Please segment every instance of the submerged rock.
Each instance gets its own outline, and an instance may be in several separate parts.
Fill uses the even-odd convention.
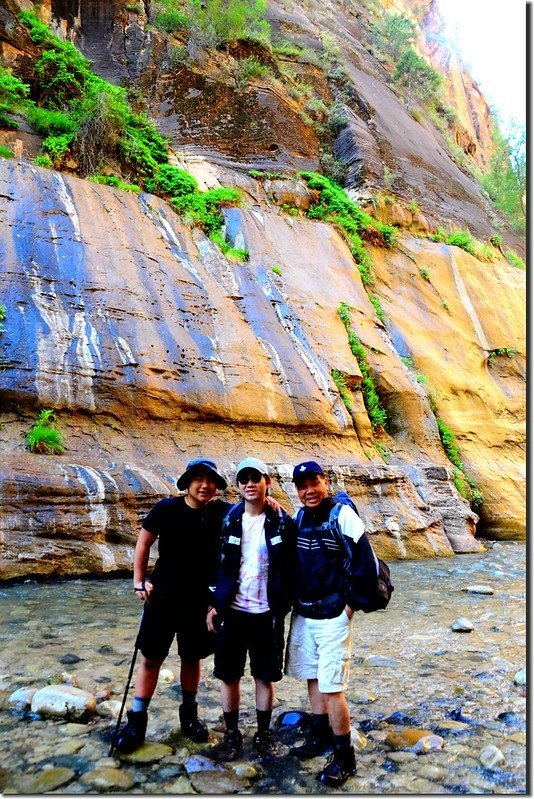
[[[32,699],[37,689],[33,688],[21,688],[12,693],[7,700],[7,705],[13,707],[18,710],[25,710],[30,708],[31,706]]]
[[[44,770],[34,778],[28,781],[25,787],[25,792],[29,794],[41,794],[53,791],[71,781],[76,775],[72,769],[63,767],[56,767]]]
[[[117,768],[109,767],[104,767],[91,770],[82,775],[80,782],[85,785],[88,785],[94,788],[103,790],[118,789],[125,791],[133,787],[135,781],[131,774]]]
[[[464,617],[461,617],[454,620],[451,626],[451,630],[455,632],[471,632],[474,630],[474,626],[472,622],[468,619]]]
[[[482,750],[478,758],[485,768],[492,770],[506,764],[506,759],[502,751],[497,747],[493,745],[489,745]]]
[[[494,595],[494,590],[491,586],[487,585],[474,585],[461,589],[468,593],[474,594],[489,595]]]

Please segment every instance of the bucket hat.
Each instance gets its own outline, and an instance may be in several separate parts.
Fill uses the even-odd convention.
[[[187,488],[195,474],[201,471],[208,471],[216,483],[218,488],[222,490],[227,487],[227,481],[218,473],[216,464],[212,461],[206,458],[197,458],[188,462],[185,471],[181,474],[177,480],[177,485],[178,489],[183,490]]]

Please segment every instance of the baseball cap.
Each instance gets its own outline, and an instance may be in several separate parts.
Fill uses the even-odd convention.
[[[265,463],[258,459],[253,457],[247,457],[240,462],[237,467],[236,472],[236,479],[241,471],[245,469],[253,469],[257,471],[261,474],[268,476],[269,475],[269,471],[268,467]]]
[[[193,478],[196,474],[202,471],[208,471],[216,483],[218,488],[222,490],[227,487],[227,481],[218,473],[216,464],[212,461],[206,458],[198,458],[189,461],[183,474],[177,479],[177,487],[181,490],[186,489]]]
[[[293,473],[292,482],[296,483],[308,475],[321,475],[326,476],[321,466],[316,461],[306,461],[294,466]]]

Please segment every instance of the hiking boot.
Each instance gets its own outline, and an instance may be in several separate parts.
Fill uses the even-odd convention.
[[[228,761],[232,761],[237,759],[241,753],[243,740],[241,732],[238,730],[227,730],[221,743],[216,746],[213,751],[213,755],[217,760]]]
[[[311,731],[306,737],[303,744],[297,747],[293,747],[290,751],[291,754],[302,760],[309,759],[324,754],[333,748],[334,742],[331,727],[328,727],[327,731],[321,734]]]
[[[270,759],[276,756],[278,752],[275,739],[270,729],[262,731],[257,731],[253,737],[253,746],[262,758]]]
[[[179,707],[179,715],[181,728],[181,732],[195,742],[199,743],[206,742],[209,737],[208,729],[204,722],[198,718],[198,706],[196,702],[194,705],[187,706],[182,703]]]
[[[146,711],[138,711],[128,710],[127,713],[128,722],[123,725],[120,729],[116,740],[115,747],[122,753],[127,754],[132,752],[140,746],[144,741],[147,727],[148,715]]]
[[[324,769],[316,775],[316,779],[322,783],[331,787],[338,787],[344,784],[347,779],[356,773],[356,768],[354,747],[351,746],[348,750],[335,750],[328,760]]]

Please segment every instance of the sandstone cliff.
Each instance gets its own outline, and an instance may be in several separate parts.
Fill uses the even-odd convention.
[[[355,93],[349,124],[336,143],[348,156],[353,194],[364,196],[384,181],[384,163],[397,174],[397,197],[419,201],[423,214],[410,213],[398,203],[376,211],[396,218],[400,244],[390,251],[370,246],[377,295],[386,317],[378,319],[346,243],[332,225],[282,213],[284,202],[304,209],[311,198],[297,179],[254,179],[246,173],[252,167],[287,172],[319,165],[319,141],[282,86],[257,80],[240,93],[229,87],[233,55],[207,52],[186,67],[172,68],[166,37],[146,26],[146,15],[126,12],[122,3],[43,3],[53,23],[88,53],[103,76],[137,82],[148,92],[150,109],[171,142],[174,157],[209,187],[222,182],[243,188],[244,207],[225,210],[227,238],[250,251],[247,263],[230,263],[201,231],[188,229],[165,201],[143,193],[136,196],[28,164],[31,134],[8,134],[22,142],[19,160],[0,160],[0,298],[7,311],[2,335],[0,521],[2,577],[103,573],[129,569],[140,518],[156,499],[174,491],[174,480],[189,458],[205,453],[214,457],[231,482],[234,465],[247,454],[260,454],[273,468],[276,495],[288,506],[298,502],[290,480],[291,464],[311,456],[326,463],[335,487],[345,487],[355,498],[378,553],[385,558],[426,557],[481,550],[480,537],[524,538],[524,384],[525,380],[524,273],[504,261],[482,262],[456,247],[421,239],[415,232],[449,222],[486,239],[494,229],[487,199],[450,158],[436,131],[413,120],[389,86],[387,77],[360,42],[362,8],[357,4],[307,3],[305,8],[270,6],[272,22],[294,38],[316,42],[319,28],[337,32]],[[337,311],[341,302],[347,305],[390,419],[389,433],[374,437],[361,394],[362,375]],[[452,467],[444,452],[436,424],[436,414],[455,432],[465,467],[484,494],[479,520],[455,488]],[[25,433],[41,407],[56,408],[68,448],[60,457],[26,452]],[[0,29],[2,59],[23,73],[31,60],[31,46],[7,18],[22,4],[7,0]],[[331,376],[333,369],[344,375],[353,401],[350,415]],[[312,64],[302,66],[325,94],[332,90]],[[498,350],[513,352],[513,357],[491,355]]]

